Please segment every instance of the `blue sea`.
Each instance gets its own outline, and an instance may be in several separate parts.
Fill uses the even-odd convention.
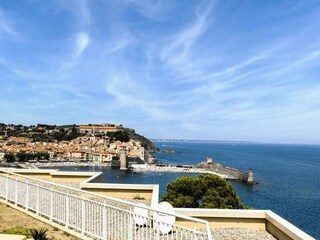
[[[257,209],[270,209],[301,229],[317,239],[320,239],[320,146],[304,145],[263,144],[241,143],[219,143],[197,142],[155,142],[156,146],[162,150],[174,149],[175,154],[168,154],[160,152],[154,155],[161,163],[186,164],[195,164],[201,161],[205,161],[207,157],[212,157],[215,161],[224,165],[234,167],[245,171],[252,167],[255,180],[260,183],[251,186],[236,182],[231,182],[235,189],[239,195],[242,202]],[[94,167],[61,167],[60,169],[68,170],[87,171],[104,171],[104,182],[123,183],[133,183],[160,184],[160,194],[165,192],[166,184],[183,174],[180,173],[158,173],[122,174],[117,170],[113,170],[108,168]]]

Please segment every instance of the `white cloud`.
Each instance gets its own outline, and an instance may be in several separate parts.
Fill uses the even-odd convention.
[[[77,20],[77,27],[80,28],[86,28],[90,27],[92,19],[91,18],[90,10],[88,6],[88,1],[86,0],[67,0],[69,1],[61,0],[54,1],[59,11],[67,11],[73,15]]]
[[[18,35],[18,34],[15,29],[12,21],[5,13],[2,9],[1,7],[0,9],[0,35],[1,37],[1,32],[5,32],[4,33],[14,37]]]
[[[173,5],[173,1],[157,0],[127,0],[127,3],[133,4],[135,8],[135,10],[145,17],[152,20],[160,21],[166,18],[165,16],[168,11],[172,6]]]
[[[158,99],[152,94],[152,90],[147,88],[142,84],[134,79],[132,75],[126,70],[119,70],[118,68],[117,73],[112,73],[108,75],[108,80],[106,84],[106,91],[116,99],[116,103],[113,104],[119,108],[130,109],[141,113],[149,117],[158,121],[161,120],[166,120],[173,119],[172,113],[164,108],[171,104],[162,99]]]
[[[85,50],[89,44],[90,40],[90,37],[88,33],[84,32],[81,32],[77,34],[76,41],[76,45],[75,56],[79,57],[79,56],[83,55],[82,54]]]
[[[129,45],[129,41],[128,41],[125,39],[121,39],[120,41],[116,41],[118,42],[112,45],[108,48],[107,49],[105,53],[106,55],[109,54],[116,52],[128,46]]]
[[[196,20],[190,25],[184,29],[173,36],[168,38],[167,40],[169,43],[164,46],[160,54],[161,59],[171,65],[179,66],[180,65],[184,65],[189,58],[191,49],[196,42],[201,36],[207,28],[207,19],[211,12],[213,5],[209,5],[202,12],[196,11]]]

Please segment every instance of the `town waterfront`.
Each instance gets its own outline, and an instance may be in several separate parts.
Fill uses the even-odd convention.
[[[171,149],[175,151],[174,155],[161,152],[155,154],[156,158],[162,163],[185,164],[195,164],[206,159],[206,157],[213,157],[214,160],[226,166],[234,167],[245,171],[252,167],[254,173],[254,178],[260,184],[252,185],[246,185],[235,182],[231,182],[244,203],[257,209],[270,209],[317,239],[320,239],[320,230],[319,226],[320,212],[320,146],[302,145],[259,144],[245,143],[219,143],[197,142],[157,142],[156,146],[163,150]],[[119,171],[104,167],[63,166],[65,167],[58,167],[62,170],[91,171],[103,171],[104,182],[123,183],[139,183],[160,184],[160,194],[164,193],[166,184],[185,173],[158,173],[146,172],[137,174],[129,173],[121,175]]]

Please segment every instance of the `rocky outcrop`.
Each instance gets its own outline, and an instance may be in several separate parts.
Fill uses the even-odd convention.
[[[128,133],[129,137],[134,140],[140,141],[142,146],[149,152],[153,152],[157,151],[157,150],[154,144],[147,138],[143,136],[136,133],[134,129],[128,128],[124,128],[123,130]]]

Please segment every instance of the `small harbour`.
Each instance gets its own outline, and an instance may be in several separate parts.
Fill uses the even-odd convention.
[[[249,184],[254,184],[253,178],[253,174],[251,169],[247,172],[243,172],[237,169],[229,167],[225,167],[220,164],[212,162],[211,158],[207,158],[211,160],[211,161],[208,165],[208,162],[203,162],[197,165],[175,164],[130,164],[130,169],[129,167],[128,172],[136,174],[139,173],[146,173],[150,172],[159,173],[181,173],[206,174],[212,174],[228,180],[235,180]],[[112,164],[108,163],[90,162],[65,161],[63,162],[46,161],[44,162],[32,162],[7,164],[7,167],[15,167],[28,169],[47,168],[74,167],[75,171],[79,167],[97,167],[112,168]]]

